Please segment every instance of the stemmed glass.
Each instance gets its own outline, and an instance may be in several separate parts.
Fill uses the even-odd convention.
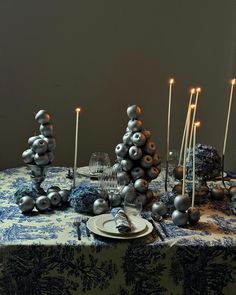
[[[111,162],[108,154],[104,152],[93,152],[91,155],[89,162],[89,169],[91,174],[99,174],[103,173],[103,171],[111,166]]]

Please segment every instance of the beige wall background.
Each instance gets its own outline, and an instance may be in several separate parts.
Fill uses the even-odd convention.
[[[27,1],[9,0],[0,2],[0,139],[0,168],[22,166],[21,154],[27,147],[27,138],[38,132],[38,125],[34,119],[34,112],[44,108],[52,115],[57,143],[55,165],[73,166],[74,152],[75,107],[79,105],[82,109],[80,118],[79,137],[79,165],[86,165],[92,151],[107,151],[114,160],[114,148],[121,140],[128,121],[126,109],[129,104],[139,104],[143,110],[142,119],[146,128],[151,130],[161,155],[165,156],[168,97],[168,79],[173,76],[176,81],[173,89],[171,123],[171,149],[180,147],[189,96],[189,88],[199,85],[202,89],[196,118],[202,122],[197,141],[215,146],[221,154],[222,149],[229,94],[229,81],[236,73],[236,1],[195,0],[115,1],[81,1]],[[236,119],[236,96],[233,103],[226,154],[226,169],[236,169],[236,144],[235,139]]]

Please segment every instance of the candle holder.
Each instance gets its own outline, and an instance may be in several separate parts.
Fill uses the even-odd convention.
[[[27,166],[30,171],[30,175],[32,182],[32,191],[36,194],[35,198],[36,197],[43,195],[46,195],[46,193],[42,187],[41,186],[41,185],[44,180],[45,179],[47,170],[50,165],[41,166],[32,164],[28,164]]]

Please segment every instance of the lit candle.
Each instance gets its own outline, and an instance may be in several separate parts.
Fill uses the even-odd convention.
[[[189,143],[189,150],[190,150],[192,143],[193,130],[194,126],[195,119],[197,107],[199,95],[200,91],[201,93],[201,88],[197,88],[196,91],[195,106],[193,113],[192,120],[191,129]],[[188,158],[189,160],[189,156],[188,154]]]
[[[193,157],[192,161],[193,165],[192,172],[193,176],[192,187],[192,207],[194,207],[195,195],[195,155],[196,139],[196,131],[197,127],[201,126],[200,125],[200,122],[196,122],[195,124],[194,122],[193,140],[193,148],[192,146],[193,153]]]
[[[188,111],[191,105],[192,101],[193,94],[195,93],[195,89],[193,87],[190,92],[190,96],[189,101],[187,112],[185,124],[182,140],[180,152],[179,158],[179,162],[178,165],[180,166],[182,162],[182,157],[184,145],[185,136],[186,136],[187,123]]]
[[[186,160],[187,150],[189,134],[190,124],[191,111],[195,108],[195,105],[191,104],[188,110],[187,119],[187,124],[185,140],[184,151],[183,169],[183,176],[182,191],[182,195],[186,194],[185,193],[185,189],[186,175]]]
[[[167,127],[167,135],[166,158],[166,166],[165,189],[167,192],[167,186],[168,168],[169,154],[170,136],[170,121],[171,107],[172,89],[172,85],[174,84],[174,80],[172,77],[169,81],[169,97],[168,110]]]
[[[234,80],[231,80],[231,87],[229,101],[228,111],[226,124],[225,133],[224,139],[223,152],[223,156],[225,155],[226,145],[228,132],[228,128],[230,116],[231,108],[233,93],[234,88],[236,81],[236,79],[232,79]]]
[[[77,108],[75,109],[76,113],[76,119],[75,136],[75,146],[74,161],[73,178],[73,187],[75,187],[76,174],[77,164],[78,148],[78,138],[79,122],[79,114],[81,110],[80,108]]]

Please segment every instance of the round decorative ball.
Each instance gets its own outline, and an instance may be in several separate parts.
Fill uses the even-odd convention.
[[[142,121],[134,119],[135,120],[131,119],[133,120],[129,120],[128,125],[128,127],[131,131],[136,132],[140,131],[142,129],[142,125],[143,125]]]
[[[143,178],[145,174],[144,170],[140,167],[134,167],[131,171],[131,175],[133,180],[136,180],[140,178]]]
[[[161,163],[161,159],[158,153],[155,153],[153,157],[153,165],[156,166],[160,165]]]
[[[19,207],[19,209],[20,209],[22,213],[28,213],[32,211],[34,207],[35,203],[33,199],[31,197],[27,196],[23,196],[19,201],[18,203]]]
[[[141,168],[142,167],[145,169],[147,169],[151,167],[153,163],[153,160],[151,156],[150,155],[146,155],[142,157],[140,161]]]
[[[176,209],[183,212],[187,210],[190,206],[191,205],[191,201],[188,195],[184,194],[186,195],[181,196],[183,195],[177,195],[174,200],[174,205]]]
[[[180,183],[178,184],[177,184],[173,187],[172,191],[176,193],[177,194],[181,194],[182,192],[182,184]]]
[[[183,226],[187,225],[188,219],[188,214],[185,212],[183,212],[176,210],[172,213],[172,219],[175,225],[179,226]]]
[[[149,130],[145,129],[143,129],[142,132],[146,138],[147,139],[149,139],[151,135],[151,132]]]
[[[173,174],[176,179],[181,180],[183,179],[183,166],[178,165],[180,166],[175,167],[173,171]]]
[[[122,160],[121,161],[120,163],[122,168],[124,171],[130,171],[133,167],[134,164],[132,160],[127,158]]]
[[[39,138],[35,140],[32,145],[32,148],[35,153],[42,154],[46,152],[48,147],[47,148],[47,143],[44,139],[40,138]]]
[[[144,145],[145,141],[146,141],[146,137],[144,136],[142,132],[135,132],[132,137],[132,141],[135,146],[140,146]]]
[[[40,126],[40,130],[41,134],[45,136],[46,137],[52,137],[53,135],[53,125],[51,123],[47,123],[45,124],[41,124]]]
[[[137,160],[141,158],[142,156],[142,152],[141,148],[140,148],[136,146],[131,146],[129,150],[129,155],[132,160]]]
[[[135,189],[139,192],[142,193],[147,191],[148,187],[148,182],[144,179],[137,179],[134,184]]]
[[[189,223],[192,225],[198,224],[197,223],[200,219],[200,210],[198,208],[194,207],[190,207],[190,209],[189,207],[187,211],[188,215]]]
[[[161,216],[165,216],[167,213],[167,208],[165,204],[161,202],[155,202],[154,204],[153,202],[152,209],[152,214],[155,215],[157,214]]]
[[[61,197],[61,201],[64,203],[68,202],[68,198],[69,198],[70,191],[66,189],[64,189],[59,191],[58,192],[58,193]]]
[[[59,192],[57,192],[53,191],[55,192],[51,192],[46,196],[49,198],[51,206],[54,207],[58,206],[60,204],[61,200],[61,194],[60,196]]]
[[[211,191],[211,197],[216,200],[223,200],[224,196],[224,189],[220,187],[213,187]]]
[[[108,211],[109,207],[107,203],[104,199],[98,198],[100,199],[95,200],[93,206],[93,212],[96,216],[97,215],[104,213]]]
[[[153,179],[154,179],[158,176],[160,171],[159,170],[158,168],[153,166],[152,168],[151,166],[151,168],[147,170],[146,175],[147,173],[148,178]]]
[[[146,143],[144,147],[144,151],[148,154],[151,155],[155,154],[156,149],[156,145],[153,141],[150,141],[146,142]]]
[[[109,198],[109,202],[112,208],[113,207],[117,207],[121,205],[121,196],[118,194],[112,194],[114,195],[110,195]]]
[[[46,153],[44,154],[35,154],[34,159],[34,160],[36,164],[37,165],[41,166],[41,165],[43,166],[49,164],[49,158],[47,154]]]
[[[132,132],[128,131],[130,132],[126,132],[123,137],[123,143],[129,146],[131,146],[133,144],[132,141],[131,136],[132,138]]]
[[[236,195],[236,186],[231,186],[229,189],[229,193],[231,197],[235,195]]]
[[[127,110],[127,114],[130,119],[135,119],[139,117],[140,117],[141,113],[141,108],[139,106],[135,105],[132,105],[128,107]]]
[[[33,136],[29,138],[28,141],[29,146],[31,147],[33,143],[35,140],[40,138],[40,136]]]
[[[130,177],[128,173],[124,171],[120,171],[122,172],[118,172],[117,175],[117,180],[120,185],[128,185],[130,181]]]
[[[36,200],[36,208],[39,212],[43,212],[49,209],[50,205],[50,201],[48,197],[46,196],[39,196]]]
[[[121,196],[123,199],[128,198],[130,200],[134,200],[134,199],[136,196],[136,191],[133,185],[129,184],[131,185],[124,186],[124,187],[121,192]]]
[[[123,158],[127,155],[128,151],[128,146],[123,143],[121,143],[117,145],[115,149],[115,152],[118,157],[122,157]]]
[[[50,115],[44,110],[40,110],[40,112],[39,110],[35,116],[35,120],[40,124],[44,124],[49,122],[50,120]]]
[[[28,164],[34,161],[34,155],[35,155],[33,151],[30,149],[25,150],[22,154],[22,158],[24,162]]]
[[[48,188],[47,193],[48,194],[51,192],[59,192],[61,189],[57,186],[52,186]]]

